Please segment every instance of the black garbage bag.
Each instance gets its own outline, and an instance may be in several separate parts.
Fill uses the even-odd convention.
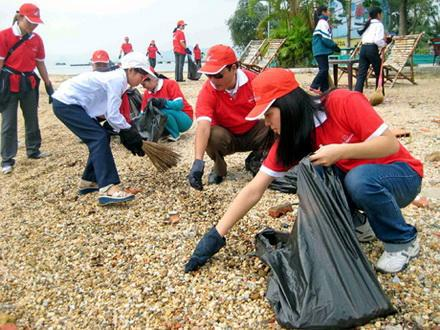
[[[164,131],[167,120],[166,115],[159,109],[153,105],[150,98],[150,100],[145,108],[143,112],[142,112],[132,120],[132,124],[134,124],[142,138],[148,141],[157,142],[162,135]]]
[[[269,189],[291,194],[296,194],[297,188],[297,166],[295,166],[289,170],[284,177],[274,179],[270,185],[269,184]],[[264,159],[266,158],[267,152],[256,151],[252,151],[245,160],[245,169],[250,172],[255,176],[258,172]]]
[[[193,80],[199,80],[202,74],[198,72],[198,67],[190,55],[187,56],[188,64],[188,79]]]
[[[322,178],[317,172],[307,157],[298,164],[298,192],[299,201],[298,217],[290,234],[277,232],[268,228],[256,236],[256,251],[259,258],[271,268],[266,296],[276,314],[277,320],[281,326],[288,328],[324,329],[329,328],[348,328],[362,325],[377,317],[384,317],[396,312],[390,301],[384,293],[368,260],[363,253],[355,235],[348,206],[341,183],[329,167],[325,169]]]
[[[134,88],[131,88],[126,92],[127,94],[130,106],[130,117],[132,120],[140,114],[142,101],[142,96],[138,89]]]

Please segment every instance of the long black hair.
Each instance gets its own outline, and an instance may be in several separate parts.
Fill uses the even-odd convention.
[[[358,30],[359,35],[362,35],[368,28],[370,26],[371,22],[372,19],[376,19],[378,16],[378,15],[382,13],[382,9],[378,7],[372,7],[369,11],[369,18],[362,29]]]
[[[305,92],[302,88],[296,88],[291,92],[280,98],[275,101],[272,106],[280,108],[280,121],[281,123],[278,149],[277,150],[277,161],[286,166],[291,166],[312,152],[315,146],[315,123],[314,118],[319,111],[325,111],[320,98],[311,96]]]
[[[314,15],[314,21],[315,27],[318,22],[322,13],[328,11],[328,7],[324,5],[321,5],[315,10]]]

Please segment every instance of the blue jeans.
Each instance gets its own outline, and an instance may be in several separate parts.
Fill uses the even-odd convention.
[[[160,110],[167,116],[167,120],[165,128],[173,138],[179,138],[180,134],[188,130],[192,126],[192,121],[190,117],[184,112],[180,110],[173,110],[165,108]]]
[[[389,164],[367,164],[359,166],[345,173],[338,169],[336,171],[343,184],[348,201],[352,209],[358,209],[364,211],[374,232],[379,239],[385,243],[385,247],[393,245],[400,245],[412,242],[417,237],[417,231],[415,227],[406,223],[400,209],[411,203],[420,191],[422,178],[408,165],[402,161]]]
[[[328,81],[329,66],[328,55],[316,55],[315,58],[318,64],[319,70],[317,74],[312,82],[311,87],[315,89],[318,89],[322,92],[326,92],[329,88],[329,79]]]
[[[75,105],[67,105],[53,98],[53,109],[56,117],[86,144],[89,150],[89,157],[81,179],[97,183],[100,188],[113,184],[119,184],[120,182],[118,174],[110,146],[110,136],[104,128],[100,125],[96,119],[91,118],[81,106]]]

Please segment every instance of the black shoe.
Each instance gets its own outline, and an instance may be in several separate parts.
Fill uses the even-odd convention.
[[[39,153],[28,156],[28,158],[33,159],[39,159],[49,157],[51,154],[47,152],[37,152]]]
[[[178,82],[185,82],[187,80],[175,80]]]
[[[214,172],[211,172],[208,177],[208,184],[219,184],[223,181],[223,177],[218,175]]]

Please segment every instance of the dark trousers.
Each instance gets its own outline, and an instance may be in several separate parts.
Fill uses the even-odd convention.
[[[201,65],[201,59],[195,59],[196,66],[197,65],[200,69]]]
[[[359,66],[355,88],[356,91],[363,92],[364,85],[370,65],[372,65],[376,78],[376,88],[378,87],[378,83],[380,72],[381,61],[377,45],[373,44],[363,44],[360,51],[359,62]],[[383,79],[381,83],[383,87]]]
[[[110,136],[105,129],[100,125],[96,119],[91,118],[81,106],[75,105],[68,105],[53,99],[53,109],[57,118],[86,144],[89,150],[89,157],[81,179],[97,183],[100,188],[105,187],[111,184],[119,184],[120,182],[116,167],[110,146]]]
[[[185,60],[185,58],[186,54],[182,54],[175,52],[174,51],[175,57],[175,80],[178,81],[183,81],[183,71]]]
[[[156,58],[149,58],[149,62],[151,67],[155,68],[156,64]]]
[[[269,128],[264,125],[264,121],[259,121],[253,128],[246,133],[241,135],[235,135],[226,129],[220,126],[212,126],[206,151],[208,155],[214,162],[213,171],[218,175],[224,177],[227,172],[227,165],[224,159],[224,156],[234,154],[232,153],[241,152],[252,151],[261,149],[265,140],[268,136]]]
[[[316,55],[315,58],[318,64],[319,70],[313,81],[311,85],[312,88],[317,89],[318,89],[323,92],[327,91],[329,88],[328,76],[329,68],[328,55]]]
[[[26,151],[28,158],[38,154],[41,144],[41,137],[38,119],[38,91],[36,88],[25,93],[11,93],[11,95],[8,102],[2,105],[0,109],[2,119],[1,128],[1,148],[2,166],[10,165],[14,165],[15,161],[14,159],[17,153],[18,148],[17,125],[18,103],[20,105],[24,119]]]

